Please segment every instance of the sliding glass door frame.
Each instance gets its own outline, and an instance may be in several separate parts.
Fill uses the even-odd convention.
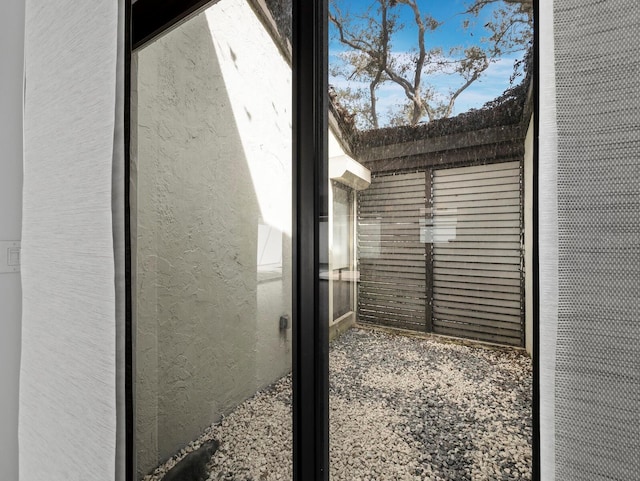
[[[533,275],[532,283],[533,289],[532,297],[533,337],[532,354],[533,360],[532,367],[533,371],[532,390],[532,481],[540,481],[541,460],[540,455],[540,373],[539,348],[540,344],[539,327],[540,318],[539,311],[540,302],[539,265],[539,203],[538,199],[539,191],[539,133],[540,77],[539,25],[540,11],[540,1],[533,1],[533,63],[534,67],[533,82],[533,130],[533,154],[532,193],[532,264],[531,268]]]
[[[320,298],[319,265],[320,242],[321,217],[327,215],[327,116],[327,0],[292,0],[292,72],[293,94],[292,134],[293,168],[292,188],[293,236],[293,360],[293,463],[294,481],[328,481],[328,320],[320,318],[320,304],[327,301]],[[200,12],[216,0],[126,0],[125,65],[125,160],[126,280],[127,284],[126,305],[126,469],[127,481],[135,481],[134,413],[134,371],[131,268],[130,161],[131,57],[133,52],[183,21]]]
[[[293,465],[294,481],[329,481],[329,373],[328,336],[329,320],[321,318],[321,303],[328,303],[320,294],[320,249],[328,249],[320,243],[321,220],[328,217],[328,122],[327,11],[327,0],[293,0],[293,62],[293,198],[293,311],[294,315],[293,364]]]
[[[329,481],[328,410],[328,319],[322,319],[320,288],[319,256],[321,251],[320,238],[321,221],[328,211],[327,136],[328,101],[327,96],[327,0],[292,0],[293,150],[293,349],[293,481]],[[131,251],[129,197],[130,165],[131,56],[132,52],[201,10],[216,0],[126,0],[125,35],[125,161],[126,307],[126,386],[126,473],[128,481],[134,481],[134,372],[131,283]],[[533,480],[540,480],[539,435],[539,335],[538,215],[539,50],[538,45],[539,2],[534,2],[534,105],[533,230],[533,332]]]

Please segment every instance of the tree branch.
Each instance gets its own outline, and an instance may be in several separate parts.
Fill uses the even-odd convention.
[[[454,93],[450,98],[449,103],[445,112],[444,117],[446,118],[450,116],[453,110],[454,105],[456,100],[461,93],[465,90],[474,82],[478,79],[480,75],[486,68],[484,69],[475,71],[473,75],[467,80],[467,82],[454,92]]]
[[[533,0],[475,0],[471,6],[467,10],[462,13],[467,14],[472,14],[476,15],[485,7],[489,5],[494,3],[503,2],[509,5],[518,5],[521,12],[527,14],[531,18],[533,11]]]
[[[388,75],[391,80],[401,86],[404,90],[406,95],[409,100],[414,101],[415,93],[412,85],[405,79],[399,75],[388,66],[386,66],[384,72]]]
[[[418,29],[418,58],[416,62],[413,87],[415,92],[419,92],[422,72],[424,66],[426,55],[425,42],[424,38],[426,29],[423,21],[422,20],[421,13],[415,1],[413,0],[398,0],[398,3],[402,3],[410,7],[414,14],[414,19]]]
[[[369,86],[370,92],[370,99],[371,113],[373,126],[375,129],[379,128],[377,112],[377,100],[375,95],[375,91],[380,81],[383,71],[379,70],[376,76],[372,81]]]
[[[369,55],[373,58],[376,57],[374,53],[373,47],[369,44],[359,39],[358,38],[359,42],[347,38],[344,32],[344,27],[342,22],[340,21],[330,12],[329,15],[329,20],[335,25],[338,30],[340,37],[340,42],[356,50],[360,51]]]

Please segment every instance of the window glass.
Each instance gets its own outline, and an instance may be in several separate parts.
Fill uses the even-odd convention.
[[[332,481],[359,479],[463,480],[531,479],[532,435],[532,204],[533,140],[531,63],[532,7],[531,2],[473,1],[430,2],[415,0],[330,0],[329,9],[330,142],[328,164],[333,190],[329,230],[333,232],[330,311],[330,474]],[[348,278],[354,288],[348,316],[342,308],[340,268],[346,262],[338,241],[345,231],[345,214],[353,225],[353,263]],[[352,210],[345,209],[346,192],[353,198]]]
[[[288,2],[249,2],[242,0],[220,0],[133,54],[132,164],[131,177],[135,361],[135,447],[137,479],[152,480],[221,479],[292,479],[291,377],[292,349],[291,291],[292,179],[290,26],[291,14]]]

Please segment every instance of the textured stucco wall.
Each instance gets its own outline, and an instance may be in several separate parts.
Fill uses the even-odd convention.
[[[534,274],[533,269],[533,188],[534,146],[534,118],[532,117],[530,122],[525,140],[524,169],[524,214],[525,270],[525,343],[526,351],[533,356],[533,338],[534,334],[533,325],[533,278]]]
[[[137,54],[137,120],[133,170],[137,208],[136,297],[136,433],[139,473],[144,473],[198,435],[206,426],[261,388],[289,371],[291,363],[291,331],[280,332],[278,321],[282,314],[291,314],[291,70],[247,3],[242,0],[222,0]],[[258,225],[274,227],[282,239],[282,275],[258,276]]]

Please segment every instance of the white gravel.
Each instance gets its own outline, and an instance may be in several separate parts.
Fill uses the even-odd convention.
[[[440,340],[401,336],[368,329],[352,329],[332,344],[330,352],[330,481],[479,480],[531,480],[532,394],[532,361],[520,351],[464,345]],[[215,438],[221,443],[210,464],[209,481],[250,481],[291,480],[291,378],[287,376],[267,389],[257,393],[219,423],[212,426],[181,453],[143,480],[156,481],[182,457],[206,439]]]

